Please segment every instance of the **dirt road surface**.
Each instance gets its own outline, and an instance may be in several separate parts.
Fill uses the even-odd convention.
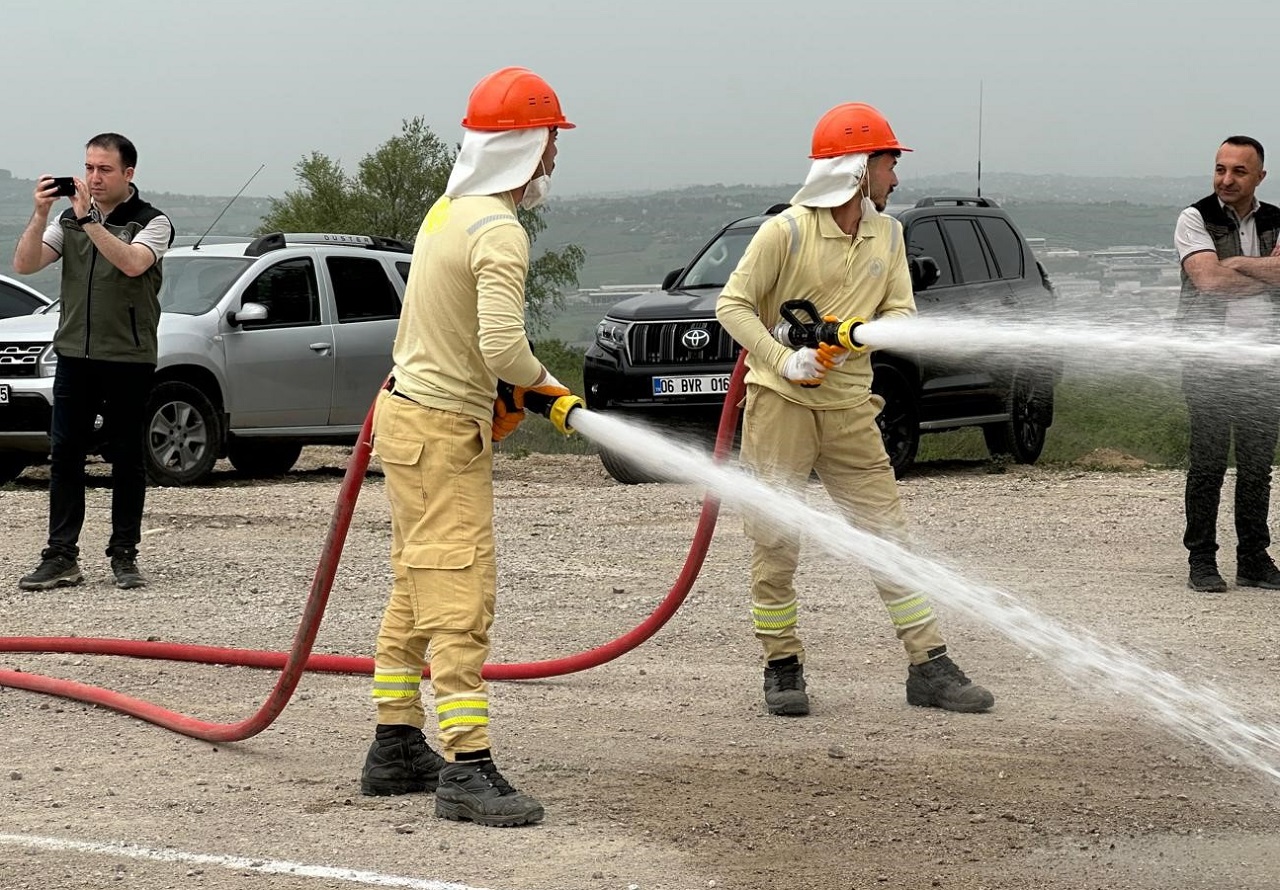
[[[496,755],[508,778],[546,803],[547,819],[537,828],[489,829],[434,818],[432,797],[362,798],[357,776],[375,722],[367,677],[308,674],[280,719],[263,734],[233,745],[197,742],[101,708],[16,690],[0,689],[0,888],[52,890],[93,887],[307,890],[361,887],[621,890],[939,888],[946,890],[1280,888],[1280,785],[1170,733],[1104,687],[1077,689],[1046,659],[946,605],[945,590],[935,595],[956,661],[999,698],[989,715],[952,715],[905,704],[905,660],[863,568],[808,553],[798,579],[814,714],[804,720],[769,717],[763,711],[759,657],[749,624],[746,547],[739,516],[726,510],[695,589],[673,620],[644,647],[588,673],[492,688]],[[1280,636],[1274,616],[1280,594],[1251,589],[1210,596],[1187,591],[1180,540],[1182,475],[1174,471],[1012,467],[1001,475],[965,463],[929,465],[900,484],[919,550],[1061,622],[1086,628],[1193,682],[1211,684],[1272,720],[1280,709]],[[81,588],[21,594],[15,580],[33,566],[45,534],[47,479],[34,470],[0,493],[0,634],[126,637],[261,649],[289,648],[340,483],[345,451],[308,448],[300,469],[281,479],[250,484],[222,471],[208,488],[150,490],[141,565],[153,582],[140,592],[114,589],[105,557],[110,492],[100,481],[90,490]],[[680,485],[617,486],[588,456],[539,456],[498,461],[499,600],[494,660],[519,662],[571,654],[607,641],[637,625],[663,597],[681,567],[700,507],[700,492]],[[1,654],[1,665],[113,688],[210,721],[239,721],[256,710],[275,682],[272,672],[92,656]],[[380,475],[366,481],[316,651],[369,655],[388,586],[389,517]]]

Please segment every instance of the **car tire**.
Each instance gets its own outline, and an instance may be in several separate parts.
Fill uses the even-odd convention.
[[[163,486],[182,486],[198,484],[209,476],[217,460],[221,438],[219,417],[208,397],[196,386],[180,381],[165,381],[153,389],[148,405],[144,447],[148,475],[157,484]]]
[[[650,483],[662,481],[660,479],[642,470],[634,464],[612,452],[601,448],[599,455],[602,464],[610,476],[619,483],[628,485]]]
[[[874,370],[872,392],[884,399],[885,405],[876,419],[887,455],[896,477],[903,477],[914,463],[918,451],[920,435],[919,422],[919,407],[914,386],[902,371],[890,365],[879,365]]]
[[[1009,455],[1019,464],[1034,464],[1042,453],[1046,440],[1048,427],[1052,424],[1054,394],[1052,384],[1046,373],[1028,369],[1018,369],[1014,374],[1005,395],[1005,410],[1010,419],[997,424],[984,425],[983,432],[988,450],[992,457]]]
[[[10,452],[8,453],[0,453],[0,485],[4,485],[16,479],[26,468],[29,464],[28,457],[20,452]]]
[[[227,454],[228,460],[240,475],[252,478],[263,478],[282,475],[288,472],[294,466],[300,455],[303,446],[298,443],[253,439],[233,439],[228,443]]]

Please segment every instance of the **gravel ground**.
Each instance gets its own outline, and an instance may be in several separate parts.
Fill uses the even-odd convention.
[[[999,698],[989,715],[952,715],[905,705],[905,660],[862,567],[807,553],[798,581],[814,713],[803,721],[766,716],[747,604],[747,550],[739,516],[725,510],[701,575],[683,608],[650,642],[622,658],[581,675],[493,686],[495,749],[506,774],[547,805],[546,823],[529,829],[493,830],[433,818],[431,797],[361,798],[357,776],[375,719],[366,677],[307,673],[283,715],[261,735],[231,745],[198,742],[105,709],[13,689],[0,689],[0,887],[51,890],[119,885],[140,888],[340,888],[367,884],[443,889],[451,882],[497,890],[853,888],[1280,888],[1280,785],[1165,730],[1103,684],[1081,689],[1054,668],[1054,658],[1026,650],[937,597],[944,628],[960,665]],[[1180,543],[1182,474],[1168,470],[1015,467],[996,475],[979,463],[927,464],[900,485],[920,551],[1058,621],[1083,627],[1186,679],[1215,686],[1271,720],[1280,705],[1277,594],[1248,589],[1207,596],[1187,591]],[[206,488],[150,490],[141,563],[153,582],[140,592],[115,590],[103,550],[110,494],[97,478],[89,496],[82,588],[35,594],[17,592],[16,579],[31,568],[45,536],[47,479],[34,470],[0,493],[2,634],[144,638],[258,649],[290,647],[344,470],[343,449],[307,449],[298,470],[280,479],[248,484],[223,467]],[[500,588],[494,660],[520,662],[570,654],[608,641],[639,623],[659,603],[680,570],[699,511],[700,493],[682,485],[617,486],[591,456],[500,458],[497,470]],[[239,721],[256,711],[276,681],[270,671],[89,656],[4,654],[0,665],[108,687],[210,721]],[[376,466],[365,484],[315,650],[369,655],[388,584],[389,512]]]

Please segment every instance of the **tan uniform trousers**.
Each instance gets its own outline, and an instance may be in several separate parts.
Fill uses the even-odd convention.
[[[377,640],[373,697],[377,703],[379,724],[404,724],[422,728],[426,720],[420,690],[421,674],[428,652],[441,748],[449,761],[457,754],[490,748],[487,686],[480,673],[490,651],[489,632],[493,620],[496,594],[496,569],[493,524],[492,445],[484,423],[462,414],[424,407],[385,390],[379,393],[375,411],[374,448],[382,463],[392,516],[392,551],[393,585]]]
[[[813,470],[849,524],[907,547],[909,538],[895,480],[875,419],[884,403],[877,395],[858,407],[817,411],[790,401],[764,386],[750,385],[747,394],[741,461],[760,481],[801,494]],[[793,583],[801,545],[794,533],[779,530],[748,516],[743,526],[755,543],[751,567],[753,624],[767,661],[794,655],[804,660],[804,649],[797,633],[797,599]],[[873,574],[873,580],[912,663],[922,663],[946,651],[928,597]]]

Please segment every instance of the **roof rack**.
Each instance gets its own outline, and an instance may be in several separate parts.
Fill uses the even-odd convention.
[[[789,203],[779,203],[772,205],[765,211],[765,215],[775,215],[787,209],[791,206]]]
[[[930,196],[919,199],[914,206],[919,207],[929,207],[941,204],[953,204],[957,206],[972,206],[984,208],[995,208],[999,206],[995,201],[987,197],[969,196]]]
[[[261,256],[269,252],[282,249],[288,246],[314,244],[329,244],[408,253],[412,253],[413,248],[411,244],[405,241],[382,236],[333,233],[289,233],[276,232],[263,235],[253,240],[245,249],[245,256]]]

